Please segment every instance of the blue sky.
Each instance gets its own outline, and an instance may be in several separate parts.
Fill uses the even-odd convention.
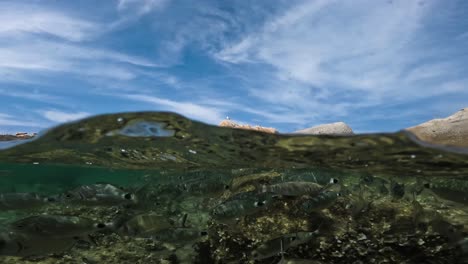
[[[173,111],[210,124],[217,124],[227,116],[238,122],[276,127],[284,133],[323,123],[345,121],[357,132],[395,131],[435,118],[444,117],[468,105],[468,2],[461,0],[441,1],[419,0],[352,0],[289,0],[195,1],[189,0],[23,1],[0,1],[0,133],[23,131],[37,131],[64,122],[96,114],[140,110]]]

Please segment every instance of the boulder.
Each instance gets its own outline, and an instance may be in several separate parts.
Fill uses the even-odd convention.
[[[227,127],[243,129],[250,130],[265,132],[266,133],[276,134],[279,132],[274,128],[265,127],[257,126],[253,126],[245,124],[238,124],[229,120],[224,120],[218,125],[222,127]]]
[[[320,135],[336,135],[345,136],[352,135],[354,134],[352,129],[348,125],[343,122],[334,122],[336,123],[324,124],[320,125],[309,128],[304,129],[293,132],[293,134],[299,134]]]
[[[465,108],[446,118],[438,119],[434,119],[416,126],[405,129],[411,132],[418,138],[423,141],[434,144],[461,147],[468,147],[468,108]]]

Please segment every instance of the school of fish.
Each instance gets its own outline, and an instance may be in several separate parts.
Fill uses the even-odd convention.
[[[467,195],[453,195],[453,190],[436,186],[420,181],[410,184],[401,183],[374,176],[363,176],[357,184],[345,184],[339,179],[328,177],[317,178],[313,173],[305,174],[298,178],[293,176],[283,177],[286,173],[240,173],[233,178],[201,175],[188,175],[169,182],[149,181],[138,187],[121,187],[108,183],[100,183],[78,186],[55,195],[43,195],[35,193],[0,193],[0,212],[16,212],[19,217],[4,224],[0,230],[0,255],[8,256],[30,257],[64,253],[80,243],[94,244],[93,234],[116,234],[122,237],[142,238],[163,242],[171,245],[169,250],[185,256],[179,257],[180,263],[190,263],[194,250],[191,245],[215,236],[213,226],[234,233],[242,226],[248,226],[252,219],[259,219],[263,216],[277,213],[279,208],[287,212],[292,211],[311,216],[317,216],[318,222],[308,229],[296,230],[256,241],[247,253],[238,257],[244,261],[261,261],[270,259],[278,263],[324,263],[320,260],[310,260],[287,257],[288,251],[318,239],[323,233],[327,233],[328,223],[324,212],[339,200],[345,203],[345,207],[350,217],[357,218],[369,211],[375,204],[372,195],[376,194],[410,203],[411,211],[409,222],[410,228],[425,226],[445,237],[448,243],[455,246],[466,245],[466,233],[463,226],[452,224],[436,211],[424,207],[418,200],[418,196],[423,192],[431,194],[435,198],[455,204],[467,204]],[[79,215],[49,214],[41,209],[51,207],[117,207],[119,214],[109,220],[97,219]],[[235,260],[230,262],[222,260],[218,263],[240,263]]]

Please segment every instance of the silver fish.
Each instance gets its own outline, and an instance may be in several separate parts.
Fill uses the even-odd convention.
[[[404,183],[399,183],[393,180],[391,180],[390,183],[390,192],[391,196],[395,199],[400,199],[404,197],[406,188]]]
[[[234,195],[214,208],[212,212],[212,215],[214,219],[221,222],[225,221],[229,221],[236,218],[248,215],[250,215],[265,209],[267,205],[271,203],[274,199],[274,195],[268,194],[259,194],[255,192],[245,192]]]
[[[207,231],[194,228],[186,228],[180,227],[182,228],[170,228],[162,230],[158,232],[151,236],[151,238],[164,242],[179,243],[185,243],[193,241],[201,238],[208,235]]]
[[[324,264],[323,262],[315,260],[301,259],[294,259],[286,258],[282,257],[278,264]]]
[[[385,195],[389,194],[390,190],[390,182],[385,179],[382,178],[374,175],[366,175],[362,177],[359,185],[363,185],[367,186],[372,189],[373,189],[383,195]]]
[[[54,200],[46,198],[34,193],[2,193],[0,196],[0,210],[18,210],[36,208],[44,205],[49,202]]]
[[[463,227],[460,227],[453,225],[447,221],[443,219],[439,218],[434,220],[430,223],[432,230],[438,233],[443,236],[447,237],[448,239],[449,244],[453,245],[461,243],[465,237],[464,238],[463,231],[462,232]]]
[[[125,191],[113,185],[109,184],[94,184],[92,185],[85,185],[78,187],[73,190],[67,192],[60,197],[64,202],[68,202],[72,203],[88,205],[115,205],[136,203],[136,196],[133,194]]]
[[[77,240],[73,238],[51,237],[46,237],[30,235],[21,234],[13,232],[9,232],[7,233],[0,233],[0,255],[7,256],[19,256],[23,257],[38,256],[43,256],[54,253],[60,253],[70,249],[77,241]]]
[[[30,236],[47,237],[78,237],[107,227],[107,225],[103,223],[97,223],[91,219],[74,216],[50,215],[39,215],[35,216],[32,216],[15,221],[9,225],[12,231]]]
[[[313,196],[317,195],[330,187],[334,184],[338,183],[338,180],[332,178],[327,185],[323,186],[317,183],[311,182],[287,182],[270,185],[262,185],[260,190],[263,194],[267,192],[285,196],[302,196],[306,195]]]
[[[299,232],[288,234],[272,239],[257,247],[252,253],[252,257],[256,260],[260,260],[276,256],[283,253],[290,248],[298,246],[302,244],[306,243],[315,237],[319,234],[318,230],[311,232]]]
[[[468,205],[468,193],[464,191],[460,190],[456,190],[449,188],[436,186],[432,184],[424,184],[424,187],[435,195],[440,198],[458,203],[465,205]]]
[[[300,208],[305,211],[308,212],[319,211],[323,209],[327,208],[333,204],[340,195],[341,197],[341,193],[337,192],[328,191],[324,191],[319,194],[304,201],[300,203]]]
[[[133,217],[124,223],[118,230],[119,233],[131,236],[149,237],[154,235],[163,230],[168,229],[174,227],[170,222],[168,218],[164,216],[156,214],[141,214]]]
[[[363,213],[368,211],[370,207],[373,202],[373,200],[369,201],[364,197],[364,188],[361,188],[356,198],[351,198],[351,202],[345,208],[350,209],[351,215],[354,217],[361,215]]]
[[[187,192],[193,195],[211,195],[215,196],[220,195],[225,191],[229,189],[230,187],[229,185],[224,183],[220,181],[212,181],[206,180],[208,181],[204,181],[188,182],[179,184],[178,186],[183,192]]]

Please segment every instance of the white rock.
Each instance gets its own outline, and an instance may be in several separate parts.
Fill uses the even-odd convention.
[[[405,129],[416,135],[420,140],[435,144],[462,147],[468,147],[468,108],[465,108],[446,118],[438,119],[434,119],[416,126]]]
[[[343,122],[335,122],[337,123],[324,124],[300,130],[293,132],[295,134],[300,134],[319,135],[341,135],[345,136],[354,134],[352,129],[348,125]]]

